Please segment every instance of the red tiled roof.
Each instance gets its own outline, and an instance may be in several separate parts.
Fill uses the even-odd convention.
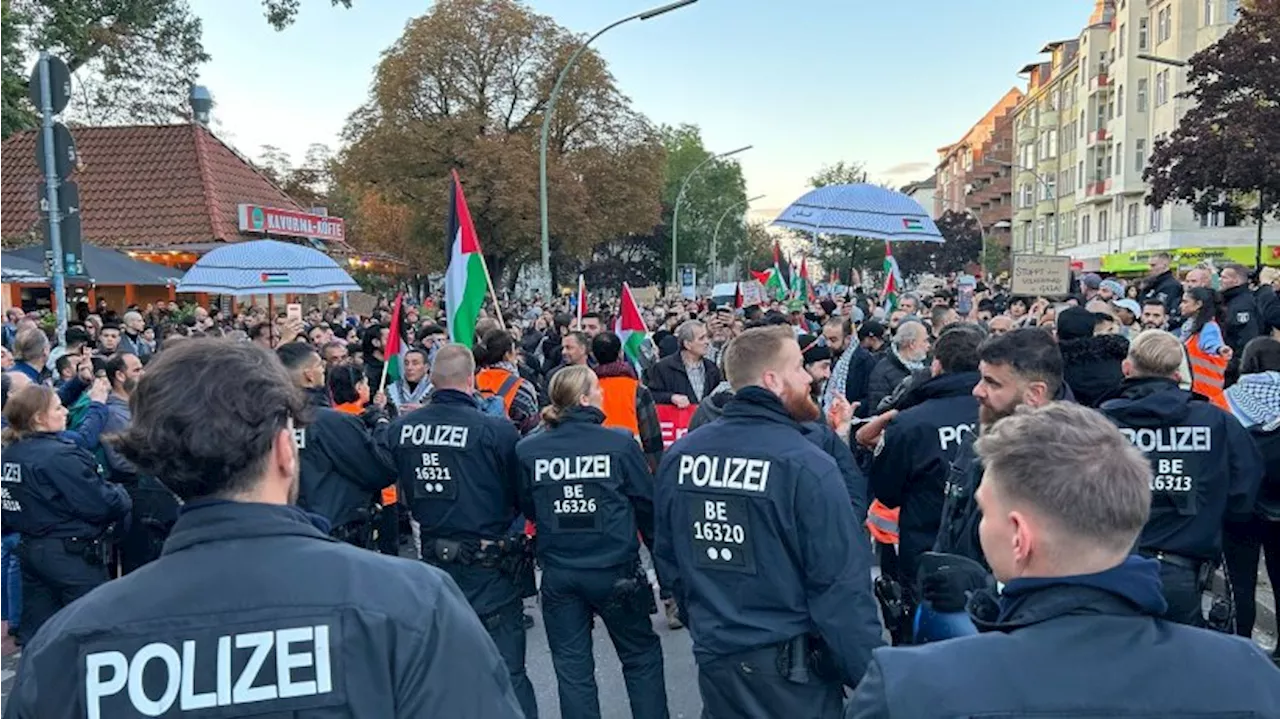
[[[79,184],[84,240],[100,246],[146,248],[255,239],[238,233],[237,204],[248,203],[301,211],[305,210],[204,127],[192,124],[157,126],[83,127],[72,129],[82,166],[71,178]],[[36,132],[16,133],[0,145],[0,204],[6,209],[0,219],[0,238],[20,238],[39,231],[37,197],[38,172],[34,154]]]

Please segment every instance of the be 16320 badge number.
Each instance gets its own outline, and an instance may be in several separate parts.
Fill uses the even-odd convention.
[[[755,574],[756,568],[752,543],[748,500],[746,497],[697,493],[690,496],[688,501],[691,536],[695,561],[699,567]]]

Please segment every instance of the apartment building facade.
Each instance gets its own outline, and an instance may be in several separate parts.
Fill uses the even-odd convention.
[[[1177,96],[1188,87],[1186,69],[1139,57],[1143,55],[1183,61],[1222,38],[1238,18],[1239,0],[1096,0],[1092,16],[1077,38],[1051,43],[1042,50],[1049,58],[1022,68],[1029,80],[1025,100],[1012,112],[1017,146],[1012,244],[1014,252],[1070,255],[1080,269],[1114,272],[1142,272],[1150,255],[1166,250],[1189,261],[1210,258],[1251,262],[1256,230],[1247,219],[1216,213],[1202,217],[1186,205],[1167,205],[1157,211],[1144,203],[1150,187],[1141,179],[1155,141],[1172,133],[1192,101]],[[1273,225],[1268,227],[1268,244],[1275,244]]]
[[[939,161],[935,174],[936,186],[933,198],[933,215],[937,218],[948,211],[968,213],[979,221],[988,242],[1008,246],[1012,215],[1012,168],[1014,138],[1012,112],[1023,100],[1023,91],[1011,87],[957,143],[938,148]]]

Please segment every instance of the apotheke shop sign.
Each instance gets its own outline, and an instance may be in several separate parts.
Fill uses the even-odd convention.
[[[345,233],[344,221],[340,218],[240,203],[238,210],[238,218],[239,230],[244,233],[307,238],[315,238],[327,241],[343,241]]]

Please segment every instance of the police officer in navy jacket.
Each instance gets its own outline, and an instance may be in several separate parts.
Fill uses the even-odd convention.
[[[604,427],[603,396],[598,379],[589,367],[573,366],[558,370],[549,386],[551,405],[543,411],[543,430],[523,439],[516,447],[522,473],[521,502],[526,518],[537,522],[536,553],[542,567],[541,600],[548,641],[558,681],[561,713],[564,717],[601,717],[594,670],[590,629],[593,613],[603,619],[622,665],[632,715],[638,719],[665,719],[668,715],[661,646],[648,615],[657,611],[652,588],[640,564],[638,532],[651,544],[653,533],[653,481],[639,443],[626,429]]]
[[[471,350],[457,343],[440,348],[432,367],[433,392],[427,405],[393,421],[384,438],[397,471],[401,494],[421,528],[421,559],[446,571],[459,585],[506,660],[514,689],[526,716],[537,716],[535,695],[525,672],[526,641],[521,597],[533,594],[533,570],[523,533],[519,502],[519,466],[515,449],[520,436],[508,417],[486,414],[475,398],[475,361]]]
[[[871,549],[850,508],[848,491],[833,459],[804,439],[802,423],[818,419],[819,409],[809,397],[809,376],[793,332],[784,326],[748,329],[728,345],[722,362],[735,393],[720,419],[688,435],[671,447],[657,474],[655,559],[663,577],[676,577],[676,595],[687,616],[699,670],[699,687],[707,717],[785,717],[803,706],[809,716],[839,716],[842,685],[855,685],[863,674],[871,650],[883,643],[876,602],[871,592]]]
[[[422,563],[358,549],[332,539],[295,506],[299,462],[293,433],[307,411],[301,394],[272,352],[251,343],[194,338],[166,350],[151,363],[132,397],[133,422],[117,446],[138,469],[161,479],[186,502],[160,557],[129,575],[101,586],[49,621],[26,647],[4,715],[11,719],[105,718],[139,716],[284,716],[521,718],[503,660],[454,582],[445,574]]]
[[[1170,619],[1197,626],[1205,625],[1200,596],[1221,553],[1223,526],[1228,519],[1243,521],[1253,513],[1255,500],[1265,471],[1261,455],[1251,435],[1234,416],[1178,386],[1178,374],[1182,359],[1182,346],[1170,333],[1150,329],[1133,340],[1123,366],[1126,377],[1114,398],[1106,400],[1099,407],[1150,460],[1153,475],[1151,515],[1136,544],[1140,554],[1160,560],[1160,573]]]

